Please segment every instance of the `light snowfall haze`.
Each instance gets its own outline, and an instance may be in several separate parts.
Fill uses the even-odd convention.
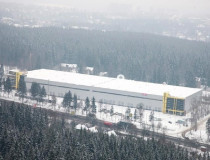
[[[113,0],[62,0],[56,1],[58,0],[0,0],[2,2],[26,3],[41,4],[57,6],[62,6],[69,7],[82,10],[96,12],[107,12],[116,13],[124,15],[129,14],[129,15],[136,14],[138,15],[139,12],[145,11],[156,12],[154,13],[163,12],[173,12],[174,14],[183,15],[188,15],[197,16],[206,15],[204,16],[210,15],[210,1],[208,0],[154,0]]]

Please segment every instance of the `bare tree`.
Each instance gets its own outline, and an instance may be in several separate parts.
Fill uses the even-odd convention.
[[[130,119],[131,109],[128,107],[125,113],[126,119],[126,120],[130,121]]]
[[[157,125],[157,131],[158,133],[158,129],[159,131],[162,126],[162,123],[159,121]]]
[[[134,114],[134,119],[135,123],[138,117],[137,113],[138,115],[137,110],[138,109],[135,109]]]
[[[99,110],[100,112],[103,104],[103,100],[101,98],[99,101]]]

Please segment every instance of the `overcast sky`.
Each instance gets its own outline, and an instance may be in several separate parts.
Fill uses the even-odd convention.
[[[210,15],[210,0],[0,0],[0,1],[9,2],[22,2],[41,3],[61,5],[72,7],[84,10],[93,11],[113,11],[128,12],[132,12],[139,13],[137,12],[141,10],[152,11],[156,11],[171,10],[171,11],[183,14],[191,14],[195,15],[206,14]]]

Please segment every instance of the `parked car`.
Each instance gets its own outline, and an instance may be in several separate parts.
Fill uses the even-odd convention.
[[[104,125],[110,127],[113,125],[111,122],[104,121]]]

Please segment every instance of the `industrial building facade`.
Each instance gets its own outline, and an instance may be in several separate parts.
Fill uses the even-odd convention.
[[[96,101],[100,101],[107,104],[116,105],[122,106],[135,107],[140,104],[143,104],[144,109],[159,111],[166,113],[170,113],[175,114],[182,115],[190,110],[192,99],[200,97],[202,93],[201,89],[190,88],[184,87],[167,85],[163,84],[158,84],[145,82],[141,82],[130,80],[105,77],[95,76],[76,73],[57,71],[51,70],[41,69],[39,70],[29,71],[25,79],[28,89],[30,89],[32,83],[36,82],[45,87],[47,94],[61,97],[65,96],[63,95],[70,90],[73,94],[77,94],[78,98],[83,100],[87,97],[91,98],[95,97]]]

